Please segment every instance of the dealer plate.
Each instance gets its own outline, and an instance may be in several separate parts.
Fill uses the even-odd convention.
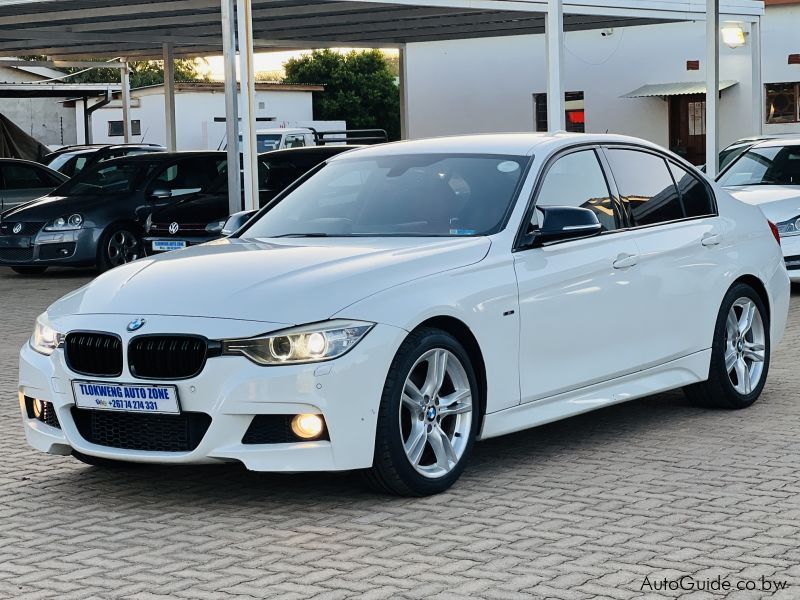
[[[152,247],[154,251],[170,251],[185,248],[187,244],[186,241],[180,240],[154,240],[152,243]]]
[[[177,390],[176,386],[82,381],[73,381],[72,383],[76,406],[83,409],[105,410],[144,413],[162,413],[175,414],[180,413]]]

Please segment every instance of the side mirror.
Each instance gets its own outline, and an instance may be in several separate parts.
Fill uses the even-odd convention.
[[[248,210],[235,213],[229,216],[221,231],[221,235],[226,236],[230,235],[242,227],[257,211],[253,210]]]
[[[602,230],[602,226],[598,220],[596,215],[592,210],[578,207],[562,206],[536,207],[542,215],[540,227],[527,234],[525,244],[532,247],[539,246],[553,242],[594,236],[600,234]]]
[[[172,192],[167,189],[157,188],[152,190],[149,196],[151,200],[164,200],[168,199],[172,197]]]

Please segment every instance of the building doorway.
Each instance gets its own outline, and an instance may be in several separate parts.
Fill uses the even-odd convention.
[[[695,165],[705,164],[706,125],[705,94],[689,94],[687,95],[669,96],[669,149]]]

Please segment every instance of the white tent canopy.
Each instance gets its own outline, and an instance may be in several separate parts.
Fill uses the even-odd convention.
[[[706,67],[708,94],[708,152],[711,174],[716,160],[716,110],[718,79],[719,16],[757,24],[764,10],[763,0],[386,0],[379,2],[356,0],[65,0],[0,0],[0,55],[45,55],[56,60],[78,61],[98,57],[120,57],[124,60],[165,57],[167,65],[167,139],[174,139],[174,100],[170,107],[171,61],[174,56],[197,56],[225,54],[229,140],[239,140],[234,124],[238,122],[236,95],[236,49],[239,53],[246,206],[255,205],[255,149],[253,93],[253,51],[332,47],[398,47],[401,51],[401,103],[405,114],[403,47],[408,43],[439,40],[542,33],[547,34],[548,90],[548,116],[552,129],[564,129],[564,98],[562,66],[564,31],[703,20],[711,16]],[[231,172],[232,209],[239,196],[239,179]],[[235,142],[229,146],[230,162],[239,157]],[[753,54],[757,55],[757,39],[752,40]],[[123,85],[128,72],[122,67]]]

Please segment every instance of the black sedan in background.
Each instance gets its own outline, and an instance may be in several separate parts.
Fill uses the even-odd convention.
[[[97,145],[87,145],[67,146],[44,156],[42,160],[43,164],[69,177],[73,177],[85,169],[105,161],[126,156],[155,152],[162,152],[166,150],[163,146],[152,144],[139,144]]]
[[[67,177],[60,173],[38,163],[20,159],[2,158],[0,162],[0,213],[16,206],[45,195],[66,181]]]
[[[146,237],[144,241],[145,251],[149,254],[172,250],[209,241],[221,237],[223,226],[229,215],[227,182],[219,182],[217,189],[211,189],[206,193],[184,198],[180,201],[154,211],[145,224]],[[300,177],[332,156],[359,147],[351,145],[336,145],[285,149],[262,153],[259,157],[259,205],[263,207]]]
[[[85,169],[78,175],[40,199],[3,213],[0,222],[0,266],[7,266],[22,274],[42,273],[48,266],[93,266],[102,271],[130,261],[142,256],[142,224],[151,211],[185,199],[202,198],[211,191],[224,189],[227,178],[227,158],[224,152],[145,153],[106,161]]]

